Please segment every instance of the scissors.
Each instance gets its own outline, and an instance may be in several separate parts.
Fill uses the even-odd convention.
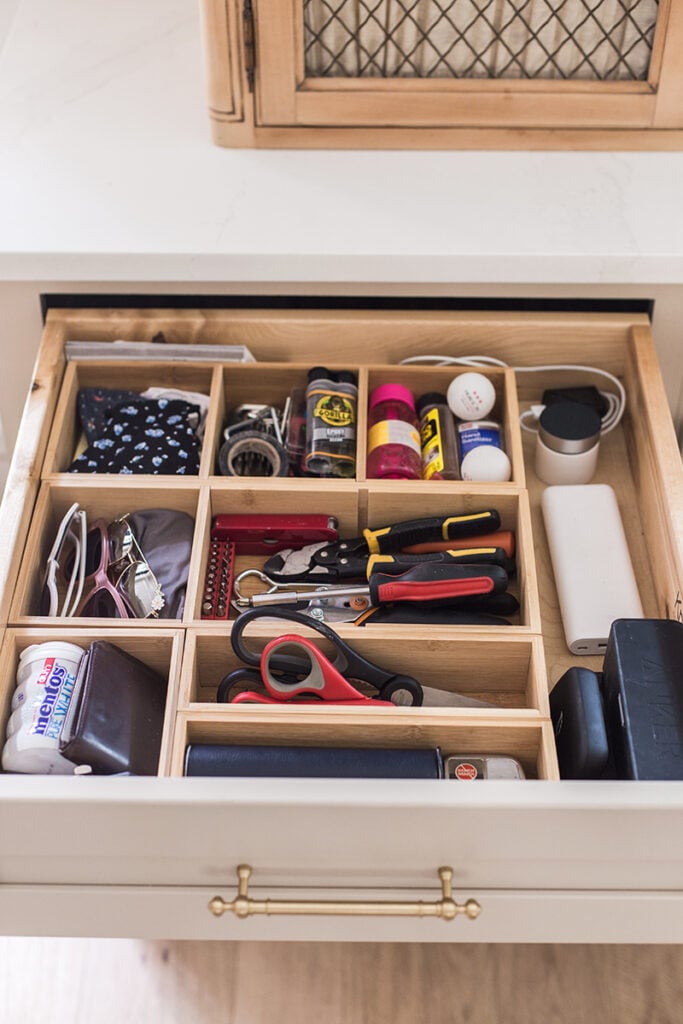
[[[231,642],[234,652],[249,668],[240,668],[228,674],[219,684],[217,700],[223,702],[230,700],[230,692],[236,683],[247,681],[265,688],[266,694],[251,690],[236,694],[231,701],[281,704],[297,699],[297,703],[317,703],[321,700],[345,706],[373,706],[396,703],[391,697],[400,693],[400,704],[422,705],[423,692],[419,682],[412,677],[389,672],[362,657],[347,644],[326,624],[294,610],[279,608],[253,608],[242,613],[232,627]],[[270,641],[261,653],[248,648],[243,641],[244,631],[250,623],[261,618],[271,620],[276,619],[295,623],[313,630],[330,641],[335,646],[335,656],[331,661],[308,638],[289,633]],[[371,684],[378,692],[376,696],[367,697],[350,683],[349,678]]]

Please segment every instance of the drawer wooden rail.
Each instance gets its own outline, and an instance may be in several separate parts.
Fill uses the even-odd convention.
[[[256,915],[320,915],[343,916],[391,916],[436,917],[448,922],[461,914],[474,921],[481,912],[481,906],[475,899],[469,899],[463,904],[458,904],[452,897],[453,868],[445,866],[439,868],[438,873],[441,883],[441,899],[432,902],[416,901],[348,901],[320,900],[257,900],[250,897],[247,890],[253,869],[248,865],[241,865],[237,867],[238,883],[238,895],[228,903],[217,895],[207,905],[211,913],[219,917],[228,910],[241,919]]]

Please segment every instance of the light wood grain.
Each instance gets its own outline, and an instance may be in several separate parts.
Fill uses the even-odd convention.
[[[208,0],[200,5],[200,20],[205,58],[205,77],[210,111],[228,120],[239,120],[243,115],[242,90],[242,39],[239,31],[236,6],[223,0]]]
[[[255,4],[256,54],[256,90],[257,119],[259,123],[292,124],[296,119],[297,55],[295,16],[298,5],[295,0],[260,0]],[[270,73],[263,75],[260,71],[267,67]]]
[[[31,387],[27,399],[0,511],[2,526],[2,542],[0,546],[0,622],[7,623],[10,604],[19,572],[19,564],[35,501],[51,424],[65,366],[63,353],[64,329],[62,324],[55,322],[45,329]]]
[[[626,382],[631,398],[632,413],[626,424],[632,471],[644,528],[651,537],[652,559],[657,568],[654,580],[659,607],[665,609],[667,616],[683,621],[683,593],[680,586],[683,576],[683,553],[680,548],[683,535],[683,479],[679,471],[680,464],[677,440],[667,406],[661,373],[646,333],[640,328],[634,328],[630,356],[626,372]],[[659,527],[652,531],[655,522]]]
[[[403,89],[388,91],[384,82],[381,89],[373,88],[372,81],[365,79],[365,89],[344,89],[342,82],[334,92],[327,88],[319,91],[315,87],[315,78],[293,94],[295,114],[287,121],[269,119],[265,113],[259,123],[265,126],[288,123],[298,126],[376,127],[435,128],[451,127],[544,129],[593,128],[647,129],[652,125],[655,112],[655,96],[639,82],[635,88],[612,89],[613,83],[599,84],[589,93],[567,89],[563,92],[545,87],[545,83],[535,82],[535,91],[518,90],[513,80],[483,82],[476,93],[470,87],[462,89],[458,80],[445,84],[442,79],[431,79],[428,86],[410,91]],[[267,74],[267,66],[262,66],[261,75]]]
[[[681,128],[683,124],[683,108],[681,101],[683,86],[683,10],[680,3],[674,1],[665,4],[660,17],[664,16],[664,27],[654,55],[658,62],[656,70],[657,78],[657,97],[654,121],[654,128]]]
[[[680,1008],[683,997],[683,948],[654,946],[458,945],[303,943],[155,942],[125,940],[47,939],[0,939],[0,1019],[11,1024],[119,1024],[123,1019],[142,1024],[270,1024],[276,1021],[301,1024],[352,1024],[418,1024],[596,1024],[680,1024]],[[49,985],[36,982],[38,967],[49,974]]]
[[[323,127],[302,126],[278,128],[255,126],[252,118],[242,124],[231,123],[211,113],[211,137],[215,144],[227,148],[369,150],[412,150],[445,151],[451,150],[512,151],[650,151],[677,152],[683,149],[683,131],[674,129],[547,129],[504,129],[479,128]]]
[[[345,148],[680,149],[683,145],[681,93],[681,42],[683,18],[676,4],[661,4],[648,81],[578,81],[361,78],[306,78],[304,73],[302,7],[300,0],[260,0],[255,5],[256,51],[256,105],[247,102],[242,116],[236,119],[232,94],[247,90],[242,57],[226,30],[226,6],[213,0],[203,0],[208,89],[214,142],[227,146]],[[239,0],[227,0],[228,21],[240,14]]]
[[[71,340],[110,341],[116,340],[149,341],[161,331],[169,344],[246,344],[259,362],[280,362],[319,365],[322,359],[337,362],[340,353],[364,363],[370,355],[373,363],[395,364],[407,356],[438,353],[459,356],[485,353],[513,365],[531,365],[551,361],[568,361],[598,366],[618,374],[624,372],[625,346],[634,324],[649,328],[649,319],[643,314],[486,312],[472,311],[256,310],[167,310],[159,309],[50,311],[47,323],[66,330]]]

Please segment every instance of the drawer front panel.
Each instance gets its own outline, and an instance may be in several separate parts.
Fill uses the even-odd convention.
[[[212,888],[92,886],[0,886],[0,919],[7,934],[87,937],[128,937],[165,940],[373,942],[548,943],[683,943],[683,893],[667,891],[645,892],[612,892],[578,891],[570,893],[553,890],[523,891],[469,890],[456,893],[456,899],[476,898],[483,910],[475,921],[459,917],[452,921],[406,918],[350,917],[257,917],[242,921],[232,917],[214,918],[207,906],[216,894]],[[362,891],[330,890],[315,895],[332,899],[369,898],[380,900],[433,900],[434,890],[423,889]],[[311,898],[306,890],[254,890],[255,897],[290,899]]]
[[[450,784],[446,782],[312,780],[82,779],[43,779],[6,779],[0,809],[0,879],[7,884],[209,885],[233,888],[237,864],[251,864],[256,886],[432,886],[439,865],[453,866],[457,886],[520,889],[683,889],[680,851],[683,847],[683,784],[517,783]]]

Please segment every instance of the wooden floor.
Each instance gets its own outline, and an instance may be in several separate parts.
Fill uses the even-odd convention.
[[[462,1024],[680,1024],[683,1020],[683,947],[603,946],[538,946],[283,944],[152,942],[129,940],[0,939],[0,1024],[220,1024]]]

